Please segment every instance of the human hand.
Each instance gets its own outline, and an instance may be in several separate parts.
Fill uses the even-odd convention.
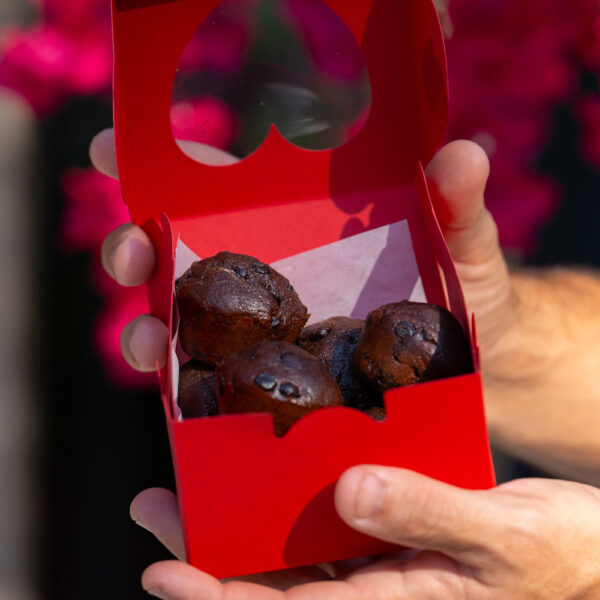
[[[385,557],[327,579],[322,572],[299,571],[258,577],[264,580],[222,582],[186,564],[172,561],[157,563],[146,570],[142,578],[143,587],[152,595],[168,600],[237,600],[272,600],[287,598],[294,600],[360,600],[364,599],[417,600],[590,600],[600,598],[600,565],[596,554],[600,543],[600,490],[580,484],[547,480],[517,480],[485,492],[462,490],[409,471],[379,466],[353,467],[341,477],[336,489],[336,506],[341,517],[350,526],[371,536],[418,550]],[[166,491],[148,490],[138,497],[132,505],[132,515],[173,549],[182,553],[175,498]],[[305,576],[295,582],[291,574]]]
[[[140,285],[146,282],[154,270],[156,258],[151,240],[141,228],[129,223],[121,226],[107,236],[102,247],[102,263],[106,272],[121,285],[131,287]],[[166,364],[168,345],[168,326],[158,319],[149,315],[141,315],[125,327],[121,336],[121,347],[124,358],[134,369],[144,372],[155,371],[157,364],[162,367]],[[93,139],[90,148],[90,155],[93,165],[102,173],[114,178],[118,177],[115,147],[114,131],[110,129],[102,132]],[[180,141],[178,143],[187,155],[205,164],[216,166],[222,166],[234,163],[238,159],[223,151],[203,144]]]

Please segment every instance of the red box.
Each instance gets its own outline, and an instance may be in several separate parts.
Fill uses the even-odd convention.
[[[280,261],[301,279],[319,315],[331,297],[330,317],[352,296],[353,314],[361,317],[383,301],[401,300],[398,290],[409,291],[420,282],[427,300],[450,308],[471,337],[476,373],[390,391],[385,396],[387,418],[381,424],[350,408],[325,409],[300,420],[283,439],[275,437],[270,415],[237,415],[182,421],[177,418],[172,391],[177,379],[177,361],[173,358],[159,375],[178,488],[180,510],[189,562],[219,578],[387,552],[392,547],[348,529],[334,512],[333,493],[336,480],[350,466],[366,463],[406,467],[465,488],[486,488],[495,485],[485,422],[474,328],[470,328],[458,279],[433,211],[422,167],[442,142],[447,124],[447,78],[443,40],[433,4],[428,0],[322,0],[341,17],[362,49],[370,75],[373,98],[371,113],[363,129],[341,148],[319,152],[303,150],[286,141],[274,126],[260,149],[242,162],[228,167],[210,167],[194,162],[178,149],[171,132],[169,113],[173,81],[180,56],[194,31],[219,2],[215,0],[113,0],[115,58],[114,105],[118,165],[123,193],[134,222],[147,228],[158,250],[158,269],[148,286],[153,314],[170,323],[173,339],[175,262],[178,239],[199,256],[210,256],[222,250],[245,253],[270,263]],[[348,295],[339,294],[338,265],[346,278],[349,256],[360,265],[360,277],[347,279]],[[340,241],[344,227],[350,219],[360,219],[367,233]],[[408,240],[408,251],[401,261],[397,251]],[[316,312],[299,289],[300,297]],[[297,288],[297,280],[283,269]]]

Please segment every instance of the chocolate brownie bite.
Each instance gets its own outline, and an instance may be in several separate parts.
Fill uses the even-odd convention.
[[[181,320],[179,330],[181,345],[187,354],[204,363],[213,365],[231,354],[265,339],[280,341],[295,342],[308,317],[307,310],[288,280],[269,266],[250,256],[221,252],[216,256],[194,263],[176,283],[176,293]]]
[[[339,388],[320,361],[302,349],[289,343],[263,341],[231,356],[217,366],[217,390],[220,412],[224,414],[237,413],[269,413],[273,415],[276,436],[284,435],[295,422],[312,411],[331,406],[342,406],[343,400]]]
[[[216,389],[216,379],[214,370],[210,369],[194,360],[187,362],[179,371],[178,404],[185,419],[190,418],[214,416],[218,414],[218,409]]]
[[[354,370],[353,363],[353,355],[364,324],[363,320],[344,317],[333,317],[324,321],[304,327],[296,344],[319,359],[328,369],[340,388],[346,406],[362,410],[366,410],[374,406],[383,406],[382,394],[364,383]]]
[[[363,377],[380,391],[431,380],[464,374],[473,371],[473,366],[469,344],[460,324],[449,311],[436,305],[406,301],[380,307],[369,314],[354,355],[354,365]]]

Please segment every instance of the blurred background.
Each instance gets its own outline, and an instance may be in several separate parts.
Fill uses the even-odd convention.
[[[173,485],[168,446],[154,376],[135,374],[120,357],[119,336],[123,325],[147,308],[143,289],[120,289],[101,272],[99,257],[101,241],[108,232],[128,220],[117,183],[91,169],[87,152],[90,140],[98,131],[112,125],[110,0],[1,0],[0,11],[0,262],[3,292],[0,298],[0,365],[3,387],[0,402],[0,600],[143,598],[138,579],[146,564],[168,556],[151,536],[129,520],[128,503],[141,488]],[[597,0],[451,0],[449,7],[438,1],[447,40],[451,100],[448,139],[465,138],[479,142],[489,154],[493,168],[486,200],[499,224],[502,243],[512,263],[600,265],[600,25]],[[334,15],[316,0],[226,0],[199,29],[183,54],[173,89],[171,124],[176,139],[208,143],[243,157],[257,149],[273,121],[291,141],[310,149],[332,148],[353,137],[367,117],[371,90],[360,51]],[[527,466],[497,454],[499,480],[533,473]]]

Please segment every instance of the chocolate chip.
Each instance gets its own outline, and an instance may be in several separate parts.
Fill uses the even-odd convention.
[[[311,337],[312,340],[317,341],[322,339],[326,337],[330,332],[330,330],[326,328],[322,328],[322,329],[316,331]]]
[[[395,327],[394,333],[399,337],[411,336],[415,336],[416,332],[416,329],[413,324],[407,321],[402,321]]]
[[[252,265],[252,269],[257,273],[266,275],[270,274],[270,267],[267,265],[259,263],[256,263]]]
[[[300,392],[297,386],[289,382],[286,382],[280,385],[279,390],[282,395],[286,397],[293,397],[297,398],[300,397]]]
[[[266,391],[272,391],[276,386],[276,382],[275,378],[271,375],[266,373],[262,373],[255,377],[254,382],[257,386]]]
[[[281,321],[279,318],[275,317],[273,317],[271,323],[271,328],[275,329],[279,327],[281,325]]]
[[[354,344],[353,345],[357,344],[360,337],[360,330],[358,330],[350,332],[349,340],[350,344]]]
[[[246,278],[248,273],[246,268],[242,266],[235,266],[233,270],[239,276],[243,278]]]

